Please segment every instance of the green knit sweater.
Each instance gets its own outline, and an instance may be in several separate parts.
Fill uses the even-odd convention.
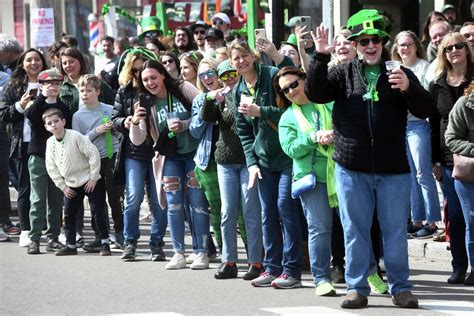
[[[449,123],[445,134],[446,144],[453,153],[465,156],[474,157],[474,93],[472,93],[467,97],[460,97],[449,114]]]

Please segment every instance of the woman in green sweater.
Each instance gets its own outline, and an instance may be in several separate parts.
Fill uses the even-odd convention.
[[[279,134],[280,143],[284,152],[293,159],[293,177],[292,194],[294,198],[299,197],[302,203],[304,212],[308,225],[308,242],[311,270],[316,287],[316,295],[321,296],[334,296],[336,293],[331,281],[330,261],[331,257],[331,236],[333,208],[338,205],[334,179],[334,170],[335,164],[331,157],[334,151],[331,113],[333,105],[325,104],[316,104],[309,101],[304,91],[304,81],[307,74],[294,67],[286,67],[278,72],[273,81],[275,88],[278,92],[277,101],[279,107],[286,110],[282,115],[279,124]],[[308,178],[314,181],[314,185],[306,186],[304,192],[297,194],[295,188],[296,184]]]

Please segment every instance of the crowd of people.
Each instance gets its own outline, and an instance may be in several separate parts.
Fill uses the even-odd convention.
[[[311,30],[297,22],[288,38],[278,47],[266,38],[258,39],[253,50],[245,39],[230,32],[230,17],[221,12],[212,17],[212,27],[200,21],[188,27],[178,27],[173,38],[161,35],[157,17],[143,18],[141,34],[135,40],[101,38],[103,57],[97,60],[93,72],[89,58],[78,49],[73,37],[67,36],[50,46],[47,57],[35,47],[22,51],[16,39],[0,33],[1,80],[0,241],[10,241],[9,235],[19,235],[19,244],[31,255],[40,253],[40,237],[46,236],[45,250],[59,256],[78,254],[78,248],[110,257],[112,247],[122,249],[121,260],[136,260],[141,219],[150,219],[150,261],[167,261],[166,270],[207,269],[211,259],[221,259],[214,279],[238,278],[238,235],[245,245],[248,268],[243,277],[256,287],[287,289],[302,287],[303,252],[307,250],[316,296],[336,296],[334,283],[347,283],[347,293],[341,303],[341,308],[365,308],[370,292],[391,294],[393,303],[402,308],[418,308],[409,278],[407,238],[448,238],[452,257],[452,274],[446,282],[474,286],[474,273],[466,274],[474,262],[474,175],[458,172],[458,157],[474,160],[474,128],[473,77],[474,22],[456,25],[455,8],[447,6],[440,12],[433,11],[427,18],[421,40],[413,31],[401,31],[391,41],[386,20],[377,10],[364,9],[351,16],[333,40],[323,25]],[[84,243],[84,196],[88,196],[95,239]],[[18,225],[12,224],[9,183],[18,191]],[[440,184],[444,198],[445,231],[439,228],[441,213],[436,181]],[[168,227],[173,254],[169,260],[163,250]],[[145,198],[150,212],[145,218],[140,218],[140,206]],[[193,244],[185,246],[186,224],[190,230]],[[388,287],[381,273],[382,260],[387,274]],[[110,229],[109,206],[113,225]]]

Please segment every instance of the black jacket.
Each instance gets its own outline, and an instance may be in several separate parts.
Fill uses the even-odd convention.
[[[15,103],[21,99],[22,95],[26,92],[27,86],[27,82],[23,82],[19,88],[15,87],[11,84],[8,84],[4,91],[2,103],[3,102],[4,104],[0,110],[0,119],[4,125],[11,124],[10,143],[9,157],[18,159],[25,158],[27,157],[21,157],[21,148],[23,140],[24,114],[17,111],[15,105]]]
[[[117,131],[118,131],[124,135],[123,143],[121,147],[121,154],[126,157],[144,161],[151,161],[154,155],[153,146],[153,141],[149,135],[147,139],[143,144],[136,146],[131,143],[129,136],[129,129],[125,128],[124,123],[127,117],[133,115],[134,109],[133,104],[138,101],[138,97],[131,83],[124,87],[120,87],[117,92],[112,117],[113,124]]]
[[[434,103],[430,94],[422,87],[414,74],[409,70],[402,67],[410,82],[408,90],[404,93],[390,87],[384,63],[381,64],[381,73],[375,86],[378,93],[379,101],[363,100],[367,84],[363,74],[363,66],[360,60],[335,66],[328,71],[328,63],[331,56],[324,54],[316,53],[311,61],[305,86],[305,91],[310,100],[317,103],[325,103],[334,101],[333,115],[334,139],[336,150],[333,156],[334,160],[347,169],[360,172],[397,174],[410,172],[406,152],[406,127],[408,109],[414,115],[420,118],[426,118],[434,112]]]
[[[453,166],[453,154],[450,149],[446,146],[445,135],[449,120],[449,114],[457,100],[453,98],[449,90],[448,84],[446,82],[446,75],[445,75],[430,83],[429,89],[435,101],[436,109],[435,113],[430,117],[430,121],[432,133],[432,159],[433,163],[439,162],[443,164]],[[460,98],[463,94],[464,89],[468,87],[472,79],[472,77],[474,72],[472,68],[467,71],[466,78],[458,89]]]
[[[46,148],[46,141],[52,134],[45,129],[42,117],[43,113],[50,108],[57,108],[61,110],[66,120],[66,128],[71,128],[72,115],[69,107],[59,100],[55,103],[50,104],[46,102],[46,98],[40,93],[31,106],[26,109],[24,114],[29,119],[31,126],[31,139],[28,148],[28,155],[37,155],[45,158]]]

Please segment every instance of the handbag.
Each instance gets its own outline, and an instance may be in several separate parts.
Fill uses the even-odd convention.
[[[295,199],[299,197],[304,193],[315,189],[316,185],[316,176],[314,172],[312,172],[295,181],[291,183],[291,194],[293,199]]]
[[[169,157],[173,156],[177,154],[177,138],[176,136],[171,138],[168,136],[169,131],[167,127],[161,131],[158,139],[155,144],[154,149],[154,150],[159,152],[160,154],[161,155]]]
[[[457,154],[453,154],[453,158],[454,166],[452,174],[452,177],[457,180],[468,182],[474,182],[474,157],[469,157]]]

